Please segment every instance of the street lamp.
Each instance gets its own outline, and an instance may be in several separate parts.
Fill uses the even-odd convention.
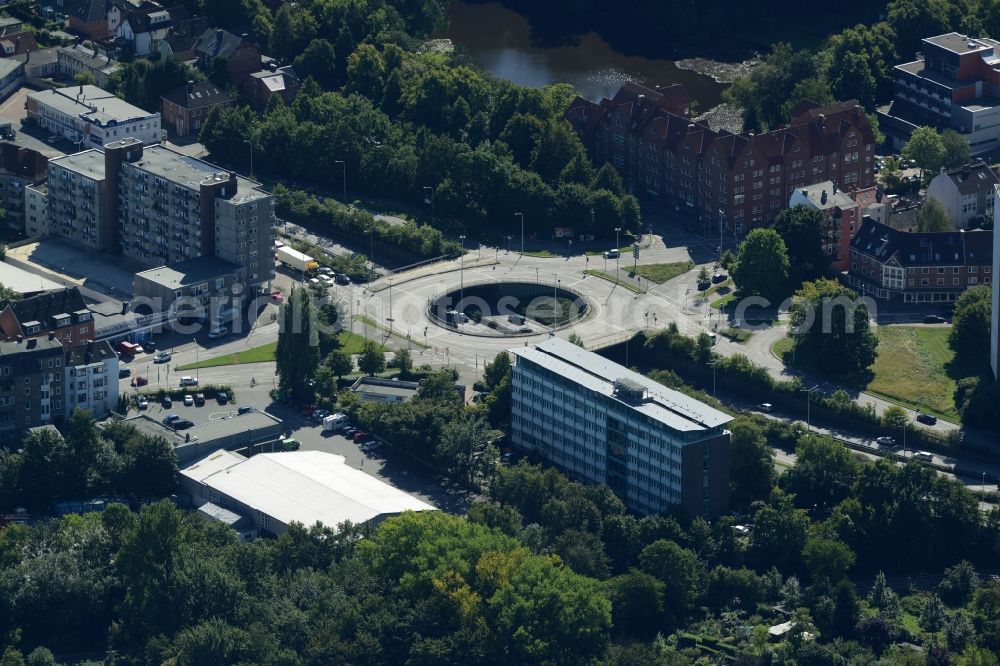
[[[244,143],[249,145],[250,165],[250,176],[252,180],[254,178],[253,159],[253,144],[251,139],[245,139]]]
[[[458,236],[462,246],[460,261],[460,308],[461,304],[464,299],[464,253],[465,255],[464,246],[464,241],[466,238],[465,234]]]
[[[429,204],[431,206],[432,216],[432,223],[436,217],[435,213],[434,198],[434,188],[429,186],[425,186],[422,188],[425,193],[425,204]]]
[[[392,297],[392,278],[391,274],[388,278],[388,286],[389,308],[389,316],[387,320],[389,323],[390,333],[392,332],[392,328],[394,320],[393,316]]]
[[[345,206],[347,202],[346,187],[346,165],[345,161],[341,160],[335,160],[334,163],[342,165],[342,176],[343,190],[342,200]]]
[[[718,359],[717,359],[708,363],[709,366],[712,367],[713,373],[713,391],[712,393],[713,397],[716,397],[716,373],[717,369]]]
[[[807,393],[807,431],[811,430],[810,412],[811,394],[815,391],[819,389],[819,384],[807,389],[798,389]]]
[[[521,228],[521,254],[523,257],[524,251],[524,216],[523,212],[518,212],[514,214],[516,217],[520,216]]]
[[[510,246],[512,238],[511,234],[506,236],[507,244],[507,254],[511,253],[510,252]]]
[[[555,335],[556,326],[558,317],[558,310],[557,291],[560,281],[557,274],[553,274],[555,281],[553,285],[553,298],[552,329],[551,336]]]
[[[616,242],[615,246],[616,250],[616,284],[620,279],[619,271],[620,255],[620,247],[619,236],[621,228],[617,227],[615,228],[616,236]]]

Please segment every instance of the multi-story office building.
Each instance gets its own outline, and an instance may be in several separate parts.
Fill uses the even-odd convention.
[[[86,141],[88,145],[99,148],[110,142],[132,137],[148,145],[162,140],[160,113],[151,113],[130,104],[108,92],[92,85],[81,85],[28,93],[25,104],[28,118],[34,120],[44,129],[74,142]]]
[[[719,132],[687,118],[686,94],[679,94],[677,85],[655,91],[627,82],[613,98],[596,103],[577,97],[565,115],[574,126],[596,162],[609,162],[620,173],[631,191],[649,194],[701,220],[706,229],[717,228],[721,221],[731,232],[741,234],[770,221],[787,206],[792,192],[810,184],[832,180],[842,191],[874,186],[874,134],[867,116],[855,100],[824,106],[805,100],[793,108],[791,124],[763,134]]]
[[[861,293],[878,299],[902,301],[908,303],[953,303],[966,288],[981,284],[992,285],[994,230],[934,232],[910,232],[898,230],[866,217],[850,245],[850,266],[847,276],[847,284]]]
[[[238,288],[232,292],[250,296],[275,277],[270,231],[274,215],[273,197],[257,183],[161,145],[146,147],[136,138],[106,144],[103,152],[93,149],[51,161],[47,198],[49,230],[99,251],[123,255],[149,267],[174,265],[200,257],[214,257],[236,265]],[[41,203],[40,191],[34,196]]]
[[[49,226],[51,231],[98,252],[116,253],[118,242],[114,211],[116,200],[109,194],[105,177],[105,156],[100,150],[90,149],[83,152],[49,160],[49,171],[47,206],[50,221]]]
[[[900,147],[915,129],[920,126],[932,126],[942,130],[950,128],[960,132],[968,140],[972,155],[984,154],[1000,146],[1000,42],[987,38],[972,38],[954,32],[922,39],[921,51],[912,61],[897,65],[894,69],[895,97],[890,105],[879,110],[879,127]]]
[[[64,412],[63,380],[64,376],[64,350],[61,342],[53,337],[42,337],[0,343],[0,442],[16,441],[17,434],[28,428],[62,421]]]
[[[729,493],[729,433],[723,426],[732,419],[726,414],[604,358],[554,336],[536,347],[518,347],[509,351],[515,357],[512,378],[512,443],[546,458],[573,477],[591,483],[605,483],[615,491],[630,508],[643,513],[657,513],[678,504],[693,514],[718,515],[727,509]]]
[[[75,409],[89,410],[97,418],[102,418],[116,408],[119,392],[119,359],[108,341],[89,341],[83,345],[66,351],[65,372],[66,414],[71,413]]]

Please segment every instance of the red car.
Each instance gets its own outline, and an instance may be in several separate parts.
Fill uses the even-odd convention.
[[[280,292],[276,292],[271,294],[271,299],[278,303],[282,302],[283,298],[283,296]]]
[[[352,439],[356,442],[361,442],[368,438],[368,434],[362,431],[356,431]]]
[[[310,404],[303,408],[301,413],[306,416],[310,416],[316,408],[316,404]]]
[[[144,386],[148,384],[148,378],[141,376],[135,376],[131,381],[131,386],[136,387],[140,386]]]

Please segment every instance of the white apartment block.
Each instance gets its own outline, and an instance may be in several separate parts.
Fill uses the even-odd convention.
[[[90,147],[102,149],[105,144],[127,138],[134,138],[147,145],[160,142],[163,137],[159,112],[151,113],[132,105],[104,90],[92,85],[81,85],[72,87],[28,93],[25,105],[28,118],[34,120],[42,128],[67,139],[81,144],[81,148]]]
[[[727,510],[729,494],[729,433],[724,427],[731,419],[728,415],[620,365],[553,336],[540,345],[510,349],[514,359],[512,379],[512,442],[517,446],[540,455],[576,479],[590,483],[607,484],[631,508],[641,513],[657,513],[678,504],[694,515],[719,515]]]
[[[95,418],[102,418],[116,408],[119,394],[119,358],[108,341],[91,342],[67,351],[64,385],[66,393],[67,415],[75,409],[83,409],[91,411]]]

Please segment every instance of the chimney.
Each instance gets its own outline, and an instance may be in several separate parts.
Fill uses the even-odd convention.
[[[130,304],[128,301],[123,301],[121,314],[123,315],[127,313],[128,313]]]
[[[24,337],[20,334],[16,336],[16,342],[19,344],[23,341]]]
[[[32,339],[27,340],[26,344],[26,348],[29,349],[33,349],[36,347],[37,343],[37,339],[32,338]]]
[[[216,41],[221,43],[223,36],[224,31],[221,28],[216,30]]]
[[[187,95],[191,97],[193,89],[194,82],[193,80],[189,80],[187,83]]]
[[[241,43],[245,43],[249,41],[249,37],[248,33],[242,33],[241,36]]]
[[[82,94],[83,92],[83,84],[80,84],[79,89],[79,94]]]
[[[834,195],[837,194],[838,190],[838,187],[836,183],[833,183],[832,192]]]
[[[55,333],[54,331],[50,331],[48,334],[48,338],[50,341],[55,339]]]
[[[827,192],[824,188],[821,193],[821,204],[826,204],[827,200]]]
[[[696,126],[694,123],[690,123],[688,126],[688,133],[694,132],[696,128]]]

